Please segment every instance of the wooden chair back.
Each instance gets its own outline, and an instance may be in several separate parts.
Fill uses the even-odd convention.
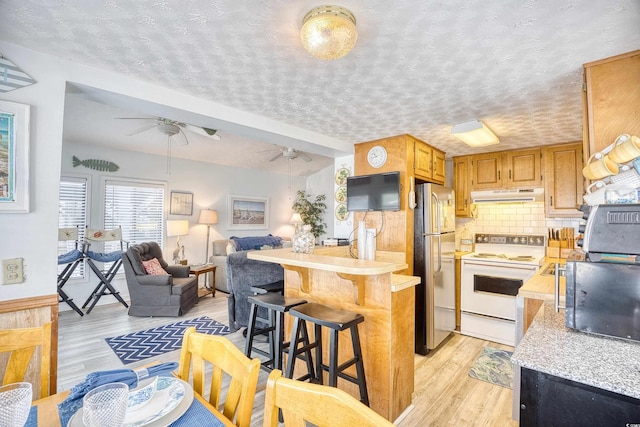
[[[279,410],[281,410],[285,427],[305,427],[309,422],[319,427],[347,426],[370,427],[378,427],[393,426],[393,424],[354,397],[342,390],[333,387],[294,380],[283,377],[281,370],[273,370],[269,376],[266,387],[264,418],[263,427],[278,427]]]
[[[12,329],[4,329],[0,330],[0,353],[10,353],[2,383],[4,385],[12,383],[25,381],[25,376],[33,356],[37,347],[41,346],[40,383],[40,393],[39,398],[50,396],[51,354],[51,323],[49,322],[40,327]],[[34,387],[34,397],[38,396]]]
[[[194,391],[205,397],[205,378],[206,362],[212,366],[212,377],[209,392],[209,403],[222,412],[224,416],[233,421],[237,427],[249,427],[260,369],[260,360],[256,358],[250,359],[226,337],[197,333],[194,327],[189,327],[184,334],[178,370],[178,376],[183,380],[188,382],[190,370],[192,371]],[[228,383],[223,409],[219,409],[223,395],[223,387]]]

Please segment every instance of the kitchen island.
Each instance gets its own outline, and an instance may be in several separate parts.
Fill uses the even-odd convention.
[[[394,274],[407,268],[403,253],[376,252],[376,262],[350,258],[347,247],[317,249],[314,254],[294,253],[291,248],[249,252],[247,258],[281,264],[285,270],[285,295],[323,304],[338,309],[361,313],[366,320],[359,326],[365,371],[371,408],[392,422],[411,406],[411,398],[414,388],[414,336],[415,287],[420,281],[419,277]],[[349,334],[345,331],[340,334],[339,364],[353,356]],[[356,385],[339,378],[338,387],[359,398],[359,393]],[[290,319],[287,319],[286,335],[290,333]],[[329,346],[327,341],[322,347],[328,351]],[[296,365],[302,367],[301,361]]]
[[[519,400],[521,425],[551,425],[559,420],[571,420],[570,425],[613,425],[614,420],[635,423],[640,419],[640,370],[638,366],[640,359],[640,345],[635,342],[578,332],[566,327],[564,309],[557,313],[552,302],[546,301],[539,310],[527,332],[514,351],[512,362],[522,368],[522,380]]]

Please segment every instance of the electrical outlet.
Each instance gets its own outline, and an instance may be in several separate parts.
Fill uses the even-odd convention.
[[[23,283],[24,281],[23,258],[16,258],[12,259],[8,259],[2,260],[2,279],[4,285],[11,284],[16,284]]]

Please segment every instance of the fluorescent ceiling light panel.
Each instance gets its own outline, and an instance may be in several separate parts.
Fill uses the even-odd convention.
[[[471,147],[478,147],[499,144],[499,138],[481,121],[475,120],[468,122],[457,124],[451,128],[451,134],[459,139]]]

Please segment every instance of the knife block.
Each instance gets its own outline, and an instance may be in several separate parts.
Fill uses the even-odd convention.
[[[560,242],[561,241],[555,240],[550,240],[547,242],[546,253],[546,257],[553,258],[560,258],[561,253]]]

